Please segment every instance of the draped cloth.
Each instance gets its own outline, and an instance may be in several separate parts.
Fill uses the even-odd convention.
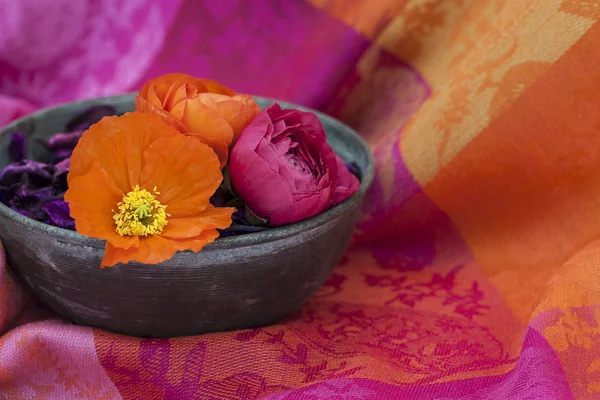
[[[127,0],[0,0],[0,125],[47,105],[137,90],[145,80],[163,73],[180,72],[216,79],[238,91],[277,98],[322,110],[354,127],[368,142],[376,157],[377,171],[350,248],[325,285],[299,311],[277,324],[256,329],[161,340],[140,339],[71,324],[43,308],[13,276],[4,256],[0,257],[0,398],[15,399],[432,399],[600,399],[600,131],[600,1],[590,0]]]

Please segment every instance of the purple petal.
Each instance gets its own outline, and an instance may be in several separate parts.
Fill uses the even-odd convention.
[[[13,162],[17,162],[22,161],[25,157],[27,149],[25,136],[20,132],[16,132],[11,135],[9,147],[9,153],[11,158]]]
[[[0,201],[12,209],[27,217],[62,228],[74,230],[76,225],[70,216],[68,205],[62,197],[67,188],[67,176],[70,169],[70,157],[81,136],[82,132],[105,116],[116,115],[116,110],[113,106],[103,105],[90,107],[73,118],[66,126],[66,133],[55,133],[45,145],[52,154],[54,165],[23,159],[26,155],[26,139],[20,132],[12,135],[9,150],[11,158],[16,161],[5,167],[0,173]]]
[[[29,160],[25,160],[20,162],[10,164],[4,168],[0,174],[0,186],[9,186],[24,180],[31,184],[34,188],[38,188],[48,186],[51,184],[54,171],[54,167],[45,163]]]
[[[46,214],[41,208],[41,207],[45,201],[53,197],[53,193],[52,188],[48,187],[33,190],[28,188],[23,184],[14,191],[10,197],[5,199],[5,204],[14,210],[24,215],[37,220],[42,221],[46,219]]]
[[[64,160],[71,157],[72,153],[72,150],[64,150],[54,153],[54,154],[52,158],[52,164],[56,164],[59,163]]]
[[[47,215],[49,224],[66,229],[75,230],[75,224],[74,220],[70,216],[70,212],[68,204],[63,200],[54,200],[45,203],[42,208]]]
[[[57,195],[63,195],[68,189],[68,184],[67,179],[70,168],[70,158],[67,158],[55,165],[55,171],[52,182],[52,186],[55,191]]]
[[[83,131],[74,131],[76,132],[64,133],[57,133],[52,136],[46,144],[46,148],[51,152],[55,152],[67,150],[71,150],[72,151],[77,144],[83,133]]]
[[[68,173],[70,170],[70,157],[69,157],[54,165],[55,169],[55,173],[58,174]]]
[[[100,121],[103,117],[108,116],[116,115],[116,111],[115,107],[108,105],[96,105],[90,107],[74,117],[67,123],[66,128],[66,132],[83,131],[87,130],[90,126]]]
[[[20,186],[15,193],[15,197],[21,202],[25,204],[34,203],[44,201],[52,197],[53,195],[52,189],[50,187],[46,187],[39,189],[31,189],[24,186]]]

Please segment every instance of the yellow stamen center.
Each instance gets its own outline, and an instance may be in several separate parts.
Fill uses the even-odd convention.
[[[167,218],[170,215],[166,213],[166,205],[162,205],[155,197],[155,194],[160,194],[154,187],[154,194],[136,185],[133,190],[124,195],[122,201],[117,204],[117,211],[113,210],[113,216],[116,226],[116,232],[122,236],[144,236],[160,234],[168,223]]]

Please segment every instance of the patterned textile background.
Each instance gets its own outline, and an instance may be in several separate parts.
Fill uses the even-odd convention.
[[[174,70],[217,79],[237,90],[284,99],[323,110],[355,127],[368,141],[376,155],[378,170],[351,247],[327,283],[300,311],[279,324],[265,328],[169,340],[146,340],[75,326],[45,311],[20,287],[1,257],[0,293],[0,398],[13,399],[437,399],[599,399],[600,395],[600,23],[600,1],[589,0],[97,0],[0,0],[0,125],[46,105],[138,89],[145,79]]]

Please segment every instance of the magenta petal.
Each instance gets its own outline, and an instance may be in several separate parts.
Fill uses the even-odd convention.
[[[229,167],[230,178],[235,190],[241,198],[256,215],[269,221],[270,226],[278,226],[301,221],[320,213],[340,199],[344,199],[358,187],[356,177],[352,176],[327,142],[323,127],[317,116],[312,113],[296,110],[283,110],[278,104],[274,104],[261,112],[243,131],[231,152]]]
[[[327,205],[327,198],[323,199],[320,193],[317,192],[311,196],[299,201],[296,201],[290,204],[286,204],[274,211],[269,222],[273,226],[280,226],[298,222],[312,217],[319,214],[324,211]]]
[[[249,151],[243,151],[241,147],[238,147],[236,152],[237,142],[231,154],[229,169],[231,180],[235,190],[238,194],[255,214],[260,217],[270,221],[272,212],[277,209],[283,204],[289,204],[293,202],[288,185],[276,171],[272,169],[268,162],[261,158],[256,153]]]
[[[241,133],[233,148],[232,153],[236,148],[244,148],[248,150],[252,150],[256,148],[267,133],[270,126],[271,132],[273,128],[271,120],[268,113],[271,108],[276,105],[274,105],[260,112],[245,128]]]
[[[313,135],[317,137],[321,140],[326,140],[326,134],[324,129],[320,121],[316,115],[312,113],[302,113],[301,121],[303,126],[309,127],[308,131]]]
[[[350,173],[348,169],[341,158],[337,155],[338,173],[338,183],[335,189],[333,198],[331,204],[331,206],[337,205],[356,192],[360,188],[360,183],[358,179],[354,174]]]

